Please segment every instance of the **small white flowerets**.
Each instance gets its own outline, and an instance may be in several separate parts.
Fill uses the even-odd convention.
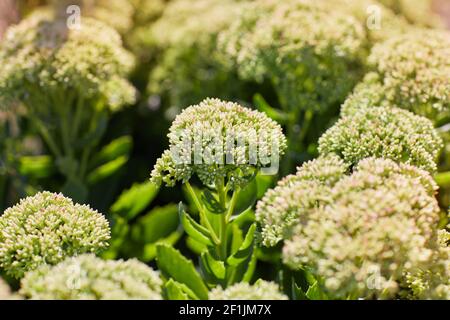
[[[253,285],[246,283],[238,283],[223,290],[221,287],[214,288],[209,294],[209,299],[212,300],[288,300],[287,296],[280,292],[278,285],[276,283],[260,280]]]
[[[61,194],[56,194],[48,192],[43,192],[21,200],[19,204],[7,209],[0,218],[0,267],[5,270],[7,274],[20,279],[26,271],[32,270],[43,264],[55,264],[67,257],[82,253],[97,252],[107,247],[110,236],[110,231],[108,222],[104,216],[86,205],[74,204],[71,199],[65,197]]]
[[[164,182],[167,186],[174,186],[177,181],[187,182],[195,173],[205,185],[213,185],[218,179],[225,178],[233,186],[243,186],[256,174],[258,170],[277,165],[280,157],[284,153],[286,146],[286,140],[279,125],[263,113],[243,107],[235,103],[222,101],[217,99],[206,99],[198,105],[189,107],[176,117],[170,129],[169,138],[170,147],[157,162],[151,176],[152,181],[157,184]]]
[[[158,273],[143,263],[135,259],[125,261],[121,260],[116,261],[99,259],[90,253],[67,259],[54,266],[44,265],[33,271],[28,272],[21,282],[21,293],[26,297],[32,299],[65,299],[70,300],[77,299],[112,300],[134,299],[161,300],[162,282]]]

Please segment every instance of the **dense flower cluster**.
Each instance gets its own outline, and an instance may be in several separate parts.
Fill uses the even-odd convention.
[[[226,99],[239,96],[240,85],[233,73],[221,64],[216,49],[217,35],[234,21],[242,1],[238,0],[176,0],[169,3],[161,16],[151,28],[152,36],[155,45],[162,50],[161,61],[151,73],[149,87],[150,94],[167,95],[170,99],[171,106],[181,108],[211,96]]]
[[[50,12],[39,12],[24,20],[16,26],[9,28],[0,47],[0,59],[4,67],[0,70],[0,95],[3,100],[19,100],[29,107],[36,113],[46,112],[38,108],[48,108],[56,105],[61,108],[75,92],[85,99],[102,102],[114,110],[133,102],[135,98],[135,90],[124,77],[133,67],[134,61],[131,55],[122,48],[121,38],[116,31],[101,22],[88,18],[84,18],[78,29],[68,29],[63,21],[53,18]]]
[[[340,178],[346,174],[348,167],[343,161],[336,156],[332,155],[324,158],[319,158],[303,164],[298,170],[296,175],[290,175],[279,181],[277,187],[266,192],[263,198],[257,203],[256,218],[261,226],[262,243],[267,246],[273,246],[283,239],[288,239],[291,231],[292,227],[306,219],[309,213],[316,208],[330,196],[331,189]]]
[[[299,0],[278,1],[265,0],[250,3],[243,7],[235,22],[219,36],[219,48],[230,63],[235,65],[242,78],[260,81],[264,79],[271,79],[281,98],[286,100],[288,106],[319,110],[327,107],[331,104],[342,101],[357,79],[359,64],[365,42],[365,33],[361,24],[351,15],[340,10],[330,11],[325,1],[314,2]]]
[[[168,135],[170,144],[169,148],[157,162],[151,175],[153,183],[160,184],[164,181],[167,186],[174,186],[177,181],[187,182],[191,177],[195,173],[205,185],[214,185],[220,179],[225,177],[232,186],[242,186],[252,178],[258,169],[272,165],[272,158],[275,157],[277,162],[286,149],[286,140],[279,124],[260,112],[243,107],[235,103],[222,101],[217,99],[206,99],[198,105],[191,106],[178,115],[173,122]],[[254,158],[251,158],[254,150]]]
[[[436,171],[436,162],[438,154],[442,147],[442,140],[433,127],[432,122],[425,118],[399,108],[378,107],[359,110],[352,115],[343,117],[319,139],[319,151],[322,155],[333,153],[337,155],[350,165],[355,165],[361,160],[368,157],[378,157],[414,165],[432,172]]]
[[[278,285],[276,283],[260,280],[253,285],[246,283],[238,283],[225,289],[218,287],[213,289],[209,294],[209,299],[212,300],[288,300],[287,296],[280,292]]]
[[[403,35],[397,36],[375,46],[368,60],[373,72],[368,74],[365,79],[355,90],[354,94],[348,98],[343,108],[343,112],[348,114],[360,108],[383,105],[388,106],[395,106],[409,110],[417,114],[425,116],[433,120],[437,120],[450,114],[450,77],[450,63],[448,59],[450,52],[450,33],[443,31],[423,29],[411,31]]]
[[[283,251],[283,261],[295,269],[305,267],[321,279],[322,288],[333,298],[356,298],[365,297],[390,298],[396,296],[406,283],[405,278],[406,273],[431,268],[440,252],[437,240],[437,226],[439,219],[439,207],[436,200],[427,189],[433,184],[432,179],[426,172],[409,166],[382,159],[366,159],[361,162],[353,174],[342,178],[333,188],[331,194],[332,200],[312,211],[295,229],[293,237],[287,241]],[[428,181],[428,187],[424,186],[423,181]]]
[[[442,22],[440,18],[437,14],[433,12],[433,0],[377,0],[381,3],[389,8],[391,8],[395,13],[400,14],[406,18],[409,22],[420,25],[433,27],[437,27],[442,26]]]
[[[17,278],[22,277],[26,271],[32,270],[43,264],[55,264],[67,257],[82,253],[96,252],[107,247],[110,236],[108,221],[99,213],[86,205],[75,204],[69,199],[60,194],[55,194],[48,192],[43,192],[24,199],[18,204],[6,210],[0,218],[0,267],[5,270],[7,274]]]
[[[33,271],[28,272],[21,282],[21,294],[30,299],[63,299],[67,300],[82,299],[92,299],[96,300],[109,299],[137,299],[158,300],[162,299],[161,294],[162,281],[158,273],[143,263],[134,259],[126,261],[119,260],[115,261],[100,259],[91,254],[68,258],[54,266],[44,265]]]

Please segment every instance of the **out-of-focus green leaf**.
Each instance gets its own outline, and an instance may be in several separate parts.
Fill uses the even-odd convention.
[[[45,155],[40,156],[24,156],[19,159],[18,170],[20,174],[26,176],[39,179],[42,178],[46,178],[52,175],[56,171],[56,167],[54,161],[52,157]]]
[[[128,160],[128,156],[121,156],[113,160],[94,169],[88,176],[87,179],[88,183],[92,185],[114,174],[126,164]]]
[[[108,249],[101,254],[104,259],[114,259],[118,256],[120,248],[124,242],[128,233],[130,228],[126,220],[118,216],[114,220],[113,224],[111,228],[111,236],[110,245]]]
[[[80,181],[78,179],[72,178],[71,177],[64,185],[61,190],[61,193],[66,196],[79,203],[83,203],[86,201],[88,194],[88,190],[84,184]]]
[[[186,258],[177,250],[167,245],[162,244],[157,246],[157,262],[159,270],[168,278],[171,278],[176,281],[186,285],[189,288],[201,299],[206,300],[208,297],[208,289],[191,261]]]
[[[153,243],[162,238],[165,238],[177,229],[179,223],[178,218],[178,207],[174,204],[170,204],[165,206],[155,208],[145,215],[137,219],[136,223],[131,227],[131,234],[132,240],[138,243],[145,244]]]
[[[155,185],[149,181],[144,183],[135,184],[129,189],[124,191],[119,197],[116,202],[112,205],[111,210],[114,213],[119,215],[124,218],[128,220],[132,219],[145,209],[153,200],[157,195],[159,190],[158,186]]]
[[[239,191],[234,212],[235,215],[247,210],[248,209],[252,207],[255,203],[257,199],[257,184],[255,179],[253,179],[246,187]]]
[[[95,154],[90,163],[90,168],[94,168],[99,166],[102,164],[110,162],[120,157],[124,156],[128,156],[133,146],[133,141],[131,136],[123,136],[112,141],[101,149],[98,153]]]
[[[256,179],[257,189],[257,199],[261,199],[265,193],[272,185],[274,180],[274,177],[275,176],[258,174],[255,179]]]
[[[283,124],[288,120],[290,119],[290,116],[284,112],[278,109],[276,109],[270,106],[261,94],[255,94],[253,98],[253,102],[257,109],[260,111],[264,112],[268,116],[274,120]]]
[[[144,245],[142,252],[142,254],[140,254],[139,259],[145,262],[147,262],[151,261],[156,258],[157,252],[157,246],[160,244],[165,244],[170,245],[172,246],[176,244],[183,234],[182,230],[176,230],[167,237],[162,239],[159,239],[157,242]]]

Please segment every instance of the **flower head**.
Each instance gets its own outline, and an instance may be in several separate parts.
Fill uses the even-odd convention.
[[[262,243],[267,246],[274,246],[281,240],[289,238],[292,227],[301,222],[310,212],[318,207],[322,202],[326,202],[330,195],[331,189],[334,185],[340,179],[346,174],[348,167],[343,161],[336,156],[332,155],[330,156],[313,160],[304,164],[298,168],[296,175],[290,175],[281,180],[275,188],[267,191],[263,198],[257,203],[256,218],[262,228],[261,234],[262,238]]]
[[[259,81],[271,78],[278,93],[286,99],[290,107],[308,108],[320,110],[342,101],[357,79],[359,72],[358,67],[365,42],[365,34],[362,25],[351,15],[339,10],[330,10],[325,1],[288,0],[284,1],[265,0],[252,2],[242,7],[241,13],[229,29],[219,35],[219,48],[230,63],[235,65],[242,78]]]
[[[110,233],[108,222],[103,215],[85,205],[74,204],[71,200],[62,195],[48,192],[43,192],[21,200],[19,204],[7,209],[0,218],[0,267],[5,270],[7,274],[17,278],[22,277],[26,271],[32,270],[43,264],[55,264],[67,257],[82,253],[97,252],[107,247]]]
[[[238,283],[226,289],[219,287],[213,289],[209,294],[209,299],[212,300],[288,300],[287,296],[280,292],[278,285],[276,283],[260,280],[259,280],[253,285],[246,283]]]
[[[450,33],[446,31],[423,29],[415,29],[406,33],[392,38],[375,46],[368,59],[370,66],[373,70],[355,90],[354,94],[345,102],[344,113],[350,113],[363,107],[369,107],[382,105],[399,107],[429,118],[435,121],[450,115],[450,77],[450,63],[448,57],[450,53]]]
[[[130,299],[139,299],[158,300],[162,299],[161,294],[162,281],[158,273],[143,263],[133,259],[126,261],[101,260],[90,253],[67,259],[54,266],[44,265],[33,271],[28,272],[21,281],[21,294],[28,298],[35,299],[63,299],[67,300],[82,299],[92,299],[96,300],[111,299],[115,300]]]
[[[121,38],[116,31],[101,22],[85,17],[79,28],[67,28],[64,21],[54,18],[51,13],[41,12],[32,15],[17,25],[9,28],[0,47],[0,59],[4,66],[0,72],[0,97],[6,100],[21,101],[27,106],[32,106],[35,112],[44,112],[36,107],[39,106],[47,108],[55,106],[59,107],[75,93],[84,99],[103,103],[113,110],[133,102],[135,98],[135,90],[123,77],[133,69],[134,62],[132,56],[122,48]]]
[[[280,156],[284,153],[286,146],[286,140],[279,125],[263,113],[243,107],[235,103],[222,101],[217,99],[206,99],[198,105],[191,106],[178,115],[172,124],[168,135],[170,147],[157,162],[151,176],[154,183],[159,184],[164,181],[168,186],[173,186],[178,181],[186,182],[195,173],[205,185],[214,185],[219,178],[225,177],[231,185],[238,186],[244,185],[256,174],[257,170],[266,168],[278,163]]]
[[[332,153],[337,155],[350,165],[355,165],[361,160],[368,157],[379,157],[414,165],[432,172],[436,171],[436,160],[442,146],[442,140],[429,120],[423,117],[415,115],[408,111],[397,108],[378,107],[359,110],[352,115],[343,117],[319,139],[319,152],[323,155]]]
[[[331,200],[314,210],[297,225],[291,238],[285,244],[283,251],[283,261],[293,269],[306,268],[319,278],[321,286],[332,298],[393,298],[406,287],[406,273],[431,268],[440,252],[437,240],[437,227],[439,219],[439,205],[429,189],[432,178],[425,171],[403,164],[397,164],[390,160],[380,159],[366,159],[359,165],[352,175],[344,177],[332,187]]]

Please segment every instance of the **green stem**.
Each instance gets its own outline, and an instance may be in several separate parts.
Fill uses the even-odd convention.
[[[33,115],[33,111],[31,109],[28,113],[28,116],[31,121],[38,131],[50,150],[56,158],[60,158],[62,156],[62,152],[59,149],[55,141],[54,141],[47,128],[38,118]]]
[[[226,216],[226,221],[228,222],[232,216],[234,211],[235,206],[237,201],[239,190],[240,189],[235,189],[233,192],[232,197],[230,201],[228,210]]]
[[[228,214],[224,212],[221,214],[220,225],[220,248],[219,246],[220,260],[225,261],[227,257],[227,223],[228,225],[227,216]],[[224,184],[224,178],[222,177],[218,179],[216,187],[219,197],[219,201],[222,208],[227,208],[227,203],[226,188]]]
[[[190,195],[193,200],[195,205],[197,208],[199,212],[201,222],[203,222],[211,234],[212,239],[215,244],[218,245],[220,244],[220,240],[217,236],[211,224],[204,211],[203,207],[200,202],[197,196],[190,183],[187,181],[185,184]]]

